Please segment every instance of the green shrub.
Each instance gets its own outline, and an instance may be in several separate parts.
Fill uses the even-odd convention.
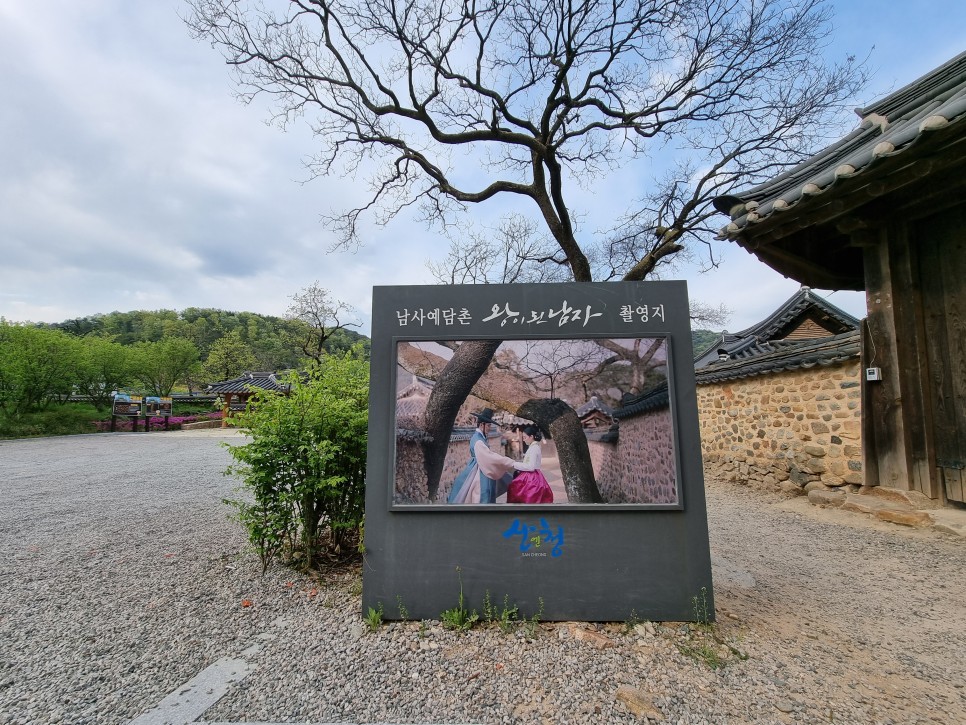
[[[12,415],[0,413],[0,438],[18,438],[36,436],[49,436],[94,433],[96,429],[94,421],[101,415],[93,405],[87,404],[72,403],[63,405],[57,405],[39,412]]]
[[[369,363],[351,354],[328,357],[305,378],[292,375],[289,395],[265,391],[256,392],[248,410],[238,418],[240,426],[251,436],[250,444],[228,447],[236,462],[227,472],[241,477],[253,500],[233,502],[265,569],[275,557],[302,552],[306,568],[315,568],[324,549],[337,554],[350,553],[349,542],[357,538],[363,522],[368,412]]]

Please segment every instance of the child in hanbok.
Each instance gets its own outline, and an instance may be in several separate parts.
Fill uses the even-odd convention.
[[[515,463],[514,467],[518,472],[509,486],[507,492],[507,503],[515,503],[536,504],[553,502],[553,493],[546,479],[541,470],[542,456],[540,443],[542,435],[539,429],[533,425],[527,425],[522,429],[524,441],[528,446],[523,461]]]

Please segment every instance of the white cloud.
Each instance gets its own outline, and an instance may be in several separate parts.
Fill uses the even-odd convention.
[[[307,179],[301,160],[317,146],[305,124],[296,124],[285,133],[264,123],[269,114],[260,100],[247,107],[232,98],[228,70],[216,52],[191,38],[178,15],[187,9],[178,1],[75,0],[0,1],[0,75],[5,81],[0,111],[0,315],[12,320],[55,321],[112,310],[205,307],[283,314],[292,294],[315,281],[358,310],[367,332],[372,285],[431,284],[425,261],[446,251],[446,241],[403,217],[386,228],[366,227],[367,245],[355,253],[328,253],[336,237],[320,223],[320,214],[360,202],[367,191],[364,169],[354,178]],[[935,24],[929,13],[838,1],[841,34],[860,57],[875,42],[885,83],[908,82],[961,49],[961,24],[936,0],[923,1],[949,22]],[[736,312],[728,327],[736,331],[757,322],[798,289],[798,284],[784,279],[737,248],[726,248],[722,269],[703,277],[687,271],[691,296],[711,304],[725,303]],[[647,160],[636,166],[618,169],[580,189],[581,203],[591,210],[582,221],[581,234],[592,235],[626,210],[616,204],[629,188],[646,184]],[[861,316],[861,295],[835,294],[830,301]],[[905,52],[907,47],[930,48],[928,63]],[[499,208],[491,205],[474,210],[479,219],[493,219]],[[861,29],[848,19],[861,11]]]

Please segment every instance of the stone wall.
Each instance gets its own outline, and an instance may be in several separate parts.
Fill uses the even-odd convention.
[[[677,503],[676,473],[673,446],[673,429],[669,407],[666,407],[621,420],[617,443],[588,440],[595,474],[602,497],[606,503]]]
[[[837,365],[762,375],[727,382],[698,385],[697,393],[705,477],[797,493],[817,488],[863,485],[861,442],[860,368],[858,359]]]

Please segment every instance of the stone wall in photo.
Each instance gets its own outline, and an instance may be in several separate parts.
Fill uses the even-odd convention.
[[[600,491],[605,503],[657,504],[677,502],[676,470],[673,446],[673,428],[669,406],[620,420],[617,441],[588,440],[592,462]]]

